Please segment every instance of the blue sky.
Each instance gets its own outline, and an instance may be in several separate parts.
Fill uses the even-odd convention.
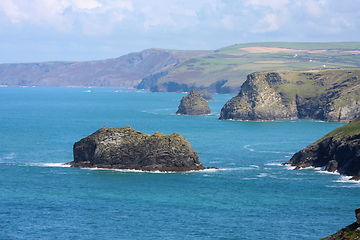
[[[246,0],[240,1],[230,0],[72,0],[0,0],[0,63],[55,61],[74,61],[97,60],[117,57],[150,48],[200,50],[215,49],[239,43],[274,41],[312,42],[347,41],[360,41],[360,0]]]

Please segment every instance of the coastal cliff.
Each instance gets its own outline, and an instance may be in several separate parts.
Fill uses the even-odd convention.
[[[356,119],[329,133],[319,140],[300,151],[294,154],[290,160],[283,164],[289,164],[296,167],[295,169],[298,169],[308,167],[323,167],[325,171],[334,172],[336,171],[347,176],[352,176],[352,180],[360,180],[360,117],[357,117]]]
[[[157,131],[152,136],[136,131],[129,126],[121,128],[111,128],[103,127],[91,135],[82,139],[74,144],[73,151],[74,157],[74,161],[67,164],[73,167],[107,168],[110,169],[131,169],[149,171],[174,171],[179,172],[184,171],[205,169],[199,160],[198,153],[192,148],[187,140],[179,134],[175,133],[165,136]]]
[[[356,208],[358,209],[355,209],[355,214],[357,221],[352,224],[343,228],[339,231],[337,233],[333,234],[332,235],[321,239],[322,240],[356,240],[360,239],[360,208]]]
[[[231,119],[236,120],[277,120],[300,119],[314,119],[337,122],[342,121],[349,121],[358,116],[360,109],[360,69],[344,70],[338,70],[319,70],[297,71],[266,71],[249,74],[238,95],[230,100],[223,106],[219,120]]]
[[[177,111],[176,114],[187,115],[203,115],[210,114],[211,112],[210,108],[207,102],[204,98],[200,96],[201,95],[195,91],[197,90],[192,90],[187,96],[183,97],[181,101]]]

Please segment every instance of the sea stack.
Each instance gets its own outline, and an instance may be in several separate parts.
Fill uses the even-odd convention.
[[[211,113],[210,107],[209,106],[206,100],[202,97],[199,94],[194,88],[187,96],[183,97],[181,101],[177,111],[176,114],[187,115],[206,115]]]
[[[298,169],[308,167],[324,167],[325,171],[334,172],[336,171],[347,176],[352,176],[352,180],[360,180],[360,117],[357,117],[352,121],[338,128],[324,136],[323,138],[308,146],[302,150],[294,154],[290,160],[283,164],[289,164],[296,167],[295,169]]]
[[[194,170],[200,170],[205,169],[199,160],[198,153],[191,147],[189,142],[184,137],[177,133],[170,134],[165,136],[159,132],[155,132],[152,136],[136,131],[129,126],[121,128],[110,128],[104,127],[89,136],[82,139],[74,144],[73,151],[74,157],[74,161],[67,164],[73,167],[105,168],[110,169],[129,169],[149,171],[171,171],[178,172]]]

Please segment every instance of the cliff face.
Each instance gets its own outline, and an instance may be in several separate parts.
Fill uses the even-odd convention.
[[[203,115],[210,114],[211,112],[210,108],[206,100],[197,93],[196,90],[192,90],[187,96],[183,97],[181,101],[177,111],[176,114],[189,115]]]
[[[112,169],[132,169],[150,171],[179,171],[200,170],[204,168],[199,160],[197,152],[192,148],[187,140],[179,134],[175,133],[170,135],[165,136],[157,132],[153,136],[136,131],[129,126],[121,128],[110,128],[104,127],[91,135],[75,143],[73,149],[74,157],[74,161],[69,163],[73,167],[109,168]]]
[[[333,172],[337,171],[341,174],[352,176],[352,180],[360,180],[360,116],[347,124],[333,131],[326,135],[321,139],[298,152],[294,154],[290,160],[283,164],[290,164],[296,167],[295,169],[310,167],[324,167],[325,171]]]
[[[220,119],[249,120],[271,120],[304,119],[308,118],[326,121],[348,121],[359,115],[360,109],[360,79],[359,81],[360,70],[329,70],[295,71],[258,72],[248,75],[247,79],[242,86],[239,94],[227,102],[221,110]]]

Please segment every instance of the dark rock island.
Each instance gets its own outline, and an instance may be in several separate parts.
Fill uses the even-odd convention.
[[[210,107],[209,106],[207,102],[204,98],[200,96],[201,95],[195,91],[197,90],[192,90],[187,96],[183,97],[181,101],[177,111],[176,114],[187,115],[206,115],[211,113]]]
[[[357,117],[356,119],[338,128],[324,136],[323,138],[308,146],[302,150],[294,154],[290,160],[283,164],[290,164],[298,169],[308,167],[325,167],[325,171],[333,172],[337,171],[341,174],[352,176],[352,180],[360,180],[360,117]]]
[[[179,172],[193,170],[200,170],[205,169],[199,160],[198,153],[192,148],[187,140],[179,134],[175,133],[165,136],[157,131],[152,136],[136,131],[129,126],[121,128],[111,128],[103,127],[91,135],[82,139],[74,144],[73,150],[74,158],[74,162],[67,163],[73,167],[107,168],[110,169],[131,169],[149,171],[174,171]]]
[[[221,110],[220,119],[223,120],[229,119],[238,120],[277,120],[300,119],[314,119],[337,122],[342,121],[349,121],[358,116],[360,109],[360,69],[347,70],[341,69],[334,69],[332,70],[282,71],[268,71],[252,73],[247,76],[247,80],[244,82],[238,95],[227,102]]]
[[[357,221],[350,225],[343,228],[339,231],[336,233],[332,235],[321,239],[322,240],[356,240],[360,239],[360,208],[358,208],[355,210],[355,214]]]

